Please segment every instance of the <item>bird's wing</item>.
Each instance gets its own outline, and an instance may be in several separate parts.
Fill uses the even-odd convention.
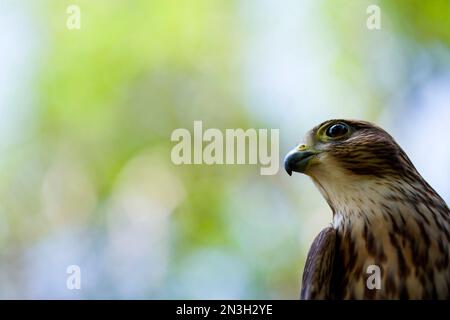
[[[330,298],[330,288],[332,279],[333,267],[336,243],[336,230],[331,227],[329,227],[322,230],[314,240],[308,254],[303,274],[300,299],[326,299]]]

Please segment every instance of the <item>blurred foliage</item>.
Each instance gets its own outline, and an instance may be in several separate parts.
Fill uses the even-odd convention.
[[[281,173],[272,177],[261,177],[253,166],[175,166],[170,162],[171,132],[180,127],[192,130],[193,120],[202,120],[205,126],[221,129],[270,127],[270,117],[260,117],[264,110],[247,109],[248,97],[243,70],[246,66],[245,49],[252,35],[251,23],[240,1],[134,0],[61,1],[43,0],[30,6],[38,30],[30,35],[39,37],[42,49],[33,56],[37,66],[32,93],[36,97],[33,107],[30,134],[2,156],[0,186],[0,246],[6,257],[0,269],[13,276],[1,294],[5,297],[72,297],[47,278],[35,284],[37,292],[25,293],[30,287],[23,278],[30,253],[41,246],[62,245],[34,258],[50,269],[51,260],[65,250],[73,264],[82,255],[82,267],[98,277],[79,297],[154,298],[297,298],[300,273],[314,230],[307,226],[320,216],[330,215],[324,202],[311,195],[312,186],[303,193]],[[450,45],[449,1],[377,1],[382,9],[383,32],[372,33],[365,28],[366,8],[372,1],[325,0],[316,3],[324,32],[317,35],[336,46],[329,72],[340,80],[339,85],[361,95],[368,118],[379,119],[398,88],[388,84],[398,81],[410,86],[408,70],[392,69],[390,64],[377,64],[386,55],[394,54],[394,59],[406,59],[414,65],[417,52],[437,45],[448,50]],[[81,30],[69,31],[66,27],[66,7],[76,3],[81,9]],[[59,233],[74,234],[67,246],[58,237]],[[74,255],[69,249],[78,239],[82,254]],[[272,12],[258,12],[258,1],[251,4],[253,15],[268,15]],[[439,59],[430,48],[433,61],[448,63],[448,54]],[[110,264],[112,260],[119,264],[117,271]],[[386,73],[391,81],[385,82]]]

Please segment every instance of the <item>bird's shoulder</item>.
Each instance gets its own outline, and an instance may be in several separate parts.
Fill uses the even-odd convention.
[[[337,234],[336,229],[330,226],[322,230],[315,238],[309,250],[303,274],[302,280],[301,299],[325,299],[329,298],[332,278],[334,258],[336,250],[336,240]]]

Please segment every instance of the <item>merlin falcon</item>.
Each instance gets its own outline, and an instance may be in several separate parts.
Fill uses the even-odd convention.
[[[418,172],[404,151],[386,131],[369,122],[349,120],[329,120],[312,129],[306,136],[305,142],[287,154],[284,164],[289,176],[294,171],[308,175],[331,207],[333,215],[332,224],[320,232],[313,242],[308,254],[302,278],[301,299],[450,299],[450,210],[444,201]],[[368,286],[368,267],[379,267],[379,286],[375,288]],[[430,154],[430,165],[432,160],[432,150],[423,150]]]

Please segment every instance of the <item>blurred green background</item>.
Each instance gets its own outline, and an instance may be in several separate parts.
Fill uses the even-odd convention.
[[[193,120],[202,120],[204,128],[269,128],[280,129],[280,164],[285,153],[300,142],[306,130],[331,117],[371,120],[387,129],[399,142],[431,185],[450,203],[450,151],[447,137],[450,124],[450,2],[446,0],[376,1],[344,0],[230,1],[194,0],[190,1],[54,0],[0,0],[0,298],[108,298],[297,299],[306,253],[315,235],[331,221],[331,210],[305,175],[288,176],[282,169],[274,176],[261,176],[255,165],[172,165],[170,133],[177,128],[193,129]],[[66,267],[75,264],[81,267],[81,290],[66,289]],[[381,30],[368,30],[366,8],[373,3],[381,8]],[[66,26],[68,5],[78,5],[81,11],[81,29],[71,31]]]

